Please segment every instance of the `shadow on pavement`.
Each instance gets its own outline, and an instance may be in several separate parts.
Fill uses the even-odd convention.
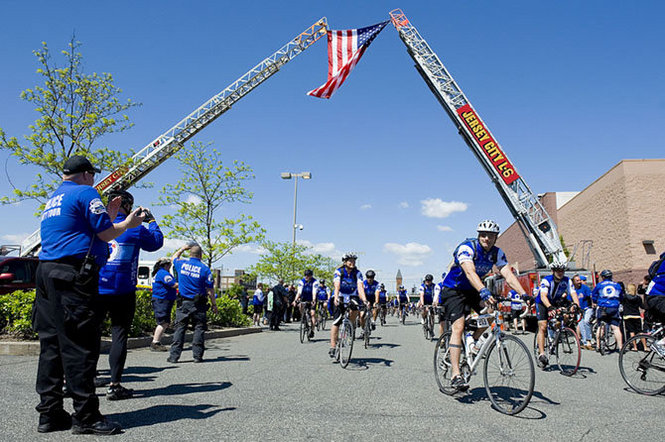
[[[236,407],[217,408],[215,405],[203,404],[201,405],[158,405],[143,409],[106,415],[109,420],[118,422],[126,429],[152,425],[186,419],[205,419],[213,416],[220,412],[227,411],[234,411]]]
[[[350,362],[354,362],[357,365],[361,367],[365,367],[369,368],[370,365],[381,365],[391,367],[395,360],[391,360],[382,358],[355,358]]]
[[[545,403],[553,405],[557,405],[561,404],[546,397],[539,391],[534,391],[528,407],[521,413],[517,417],[536,420],[543,419],[548,415],[546,413],[532,406],[535,403]],[[490,402],[484,387],[479,387],[468,390],[466,394],[460,397],[455,396],[458,402],[468,404],[484,401]]]
[[[231,361],[248,361],[251,359],[247,356],[243,356],[238,355],[234,356],[218,356],[214,358],[208,358],[204,357],[203,362],[204,363],[218,362]],[[193,360],[189,360],[187,361],[178,361],[181,363],[193,363]]]
[[[211,382],[209,383],[198,383],[174,384],[164,387],[147,390],[136,390],[134,394],[134,398],[142,398],[160,396],[182,395],[195,393],[208,392],[227,389],[233,385],[231,382]]]
[[[379,343],[375,344],[371,344],[370,348],[384,348],[382,347],[391,348],[399,347],[401,346],[400,344],[388,343]]]

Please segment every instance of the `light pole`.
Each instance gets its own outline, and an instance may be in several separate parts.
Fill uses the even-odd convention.
[[[281,179],[288,179],[295,178],[294,195],[293,213],[292,234],[292,241],[294,248],[296,241],[296,230],[298,229],[302,230],[304,226],[297,224],[296,214],[297,216],[297,200],[298,178],[311,179],[311,173],[309,172],[294,173],[288,172],[281,172]]]

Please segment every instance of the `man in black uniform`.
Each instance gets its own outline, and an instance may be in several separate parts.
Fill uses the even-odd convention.
[[[74,434],[114,434],[120,431],[120,426],[105,419],[99,412],[99,402],[95,393],[94,378],[99,353],[100,335],[98,308],[98,291],[99,269],[106,261],[108,253],[107,243],[120,235],[127,229],[140,225],[144,218],[139,207],[116,225],[111,221],[116,216],[121,200],[117,198],[110,202],[108,212],[93,184],[95,173],[101,172],[84,157],[76,155],[66,161],[63,168],[63,182],[47,202],[41,217],[42,250],[36,276],[36,296],[33,314],[33,328],[38,334],[40,342],[40,354],[36,384],[36,389],[42,400],[36,408],[40,415],[38,432],[47,432],[71,429]],[[74,412],[71,417],[63,408],[63,377],[73,400]]]

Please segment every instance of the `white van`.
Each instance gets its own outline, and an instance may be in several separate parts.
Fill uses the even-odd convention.
[[[152,270],[157,261],[144,261],[140,260],[139,263],[137,273],[138,278],[137,283],[137,289],[152,289]]]

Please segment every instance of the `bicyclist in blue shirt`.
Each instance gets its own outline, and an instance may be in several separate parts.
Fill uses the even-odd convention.
[[[375,308],[373,314],[373,325],[374,327],[380,309],[385,312],[387,309],[387,292],[383,283],[380,283],[378,288],[375,293]]]
[[[301,315],[309,314],[311,318],[311,324],[314,326],[310,328],[309,338],[314,338],[314,329],[316,325],[316,318],[314,296],[318,293],[319,287],[319,283],[313,276],[312,270],[308,269],[304,273],[304,278],[299,281],[297,289],[297,294],[292,306],[296,306],[300,300],[300,309]]]
[[[398,291],[398,299],[397,297],[398,303],[399,315],[400,321],[402,314],[407,315],[408,311],[409,298],[406,290],[403,285],[400,285]]]
[[[319,280],[319,286],[317,291],[316,300],[316,308],[321,308],[321,312],[322,310],[328,307],[326,305],[330,296],[330,292],[326,286],[326,283],[324,279]]]
[[[331,336],[329,354],[332,359],[335,354],[339,330],[339,326],[342,322],[346,308],[350,309],[349,317],[352,323],[355,323],[360,302],[367,304],[367,298],[364,289],[362,272],[356,268],[356,262],[357,256],[352,253],[347,253],[342,256],[343,265],[337,269],[334,274],[334,297],[335,313],[331,328]]]
[[[554,260],[549,266],[553,273],[543,278],[540,285],[539,294],[536,298],[536,308],[538,323],[538,334],[537,338],[539,353],[537,364],[543,369],[548,365],[549,361],[544,349],[545,345],[545,333],[547,333],[547,326],[548,320],[556,315],[556,308],[565,306],[570,304],[569,297],[575,305],[579,308],[579,302],[574,288],[569,278],[564,275],[567,268],[567,263]]]
[[[376,294],[378,293],[380,284],[375,278],[375,272],[370,269],[365,274],[366,279],[363,283],[364,290],[368,300],[369,304],[369,308],[368,312],[372,311],[376,302]],[[364,326],[365,312],[361,312],[361,321]],[[372,324],[372,329],[375,329],[375,324],[376,316],[374,314]],[[362,337],[363,329],[361,329],[361,339]]]
[[[421,323],[425,329],[427,316],[434,300],[434,293],[435,285],[433,282],[433,276],[430,274],[426,274],[424,280],[424,281],[419,288],[419,301],[418,306],[422,308]]]
[[[651,265],[659,267],[653,269],[653,273],[649,272],[652,278],[647,287],[646,292],[646,305],[648,311],[655,321],[665,323],[665,261],[662,261],[659,265],[655,263]],[[664,338],[652,344],[653,349],[658,352],[661,356],[665,358],[665,336]],[[661,259],[665,253],[660,255]]]
[[[600,273],[601,281],[594,288],[591,295],[594,303],[597,307],[596,313],[598,321],[604,321],[610,325],[613,332],[619,349],[622,347],[623,343],[620,325],[621,319],[619,309],[623,296],[623,289],[619,284],[612,281],[613,275],[611,271],[607,269]],[[599,326],[596,336],[596,341],[600,343],[600,336],[603,331]]]
[[[494,221],[486,220],[480,223],[477,228],[478,235],[477,239],[467,239],[458,246],[453,255],[454,263],[443,282],[444,287],[441,294],[445,310],[445,318],[452,323],[452,330],[450,344],[450,358],[452,366],[452,372],[451,387],[462,390],[468,388],[460,372],[459,362],[462,346],[462,338],[464,331],[465,317],[473,310],[480,312],[486,303],[494,304],[495,302],[490,291],[483,284],[481,279],[496,267],[504,278],[510,287],[518,291],[521,296],[525,293],[507,261],[504,252],[495,245],[500,229]],[[478,329],[474,334],[474,339],[478,339],[485,329]]]

